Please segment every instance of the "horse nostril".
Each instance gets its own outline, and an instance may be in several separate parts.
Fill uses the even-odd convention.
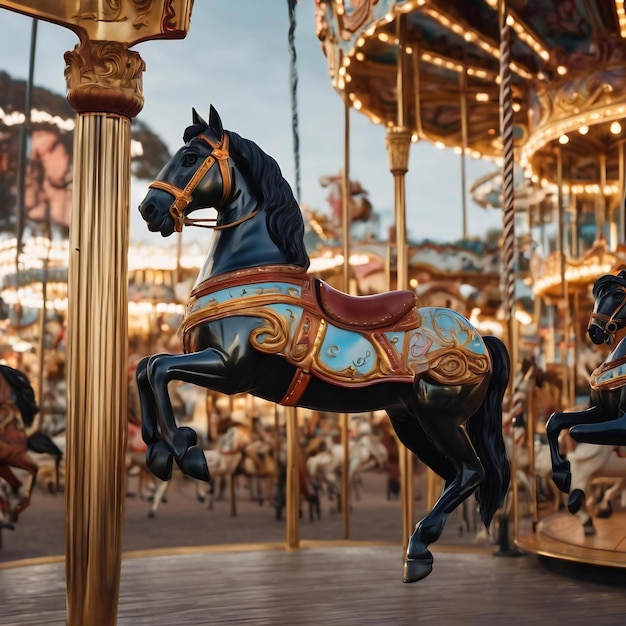
[[[605,332],[599,327],[594,325],[589,328],[588,331],[589,336],[593,343],[597,345],[604,343],[604,338]]]
[[[153,203],[144,203],[139,206],[139,210],[141,214],[145,221],[150,221],[154,216],[156,208]]]

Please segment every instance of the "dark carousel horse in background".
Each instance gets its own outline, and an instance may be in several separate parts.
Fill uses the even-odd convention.
[[[593,287],[594,306],[588,325],[588,334],[594,344],[616,345],[605,360],[590,376],[590,407],[581,411],[555,412],[548,420],[546,429],[552,464],[552,478],[559,489],[565,493],[569,493],[568,508],[572,513],[578,512],[584,504],[585,498],[584,489],[577,488],[570,493],[572,478],[570,463],[561,453],[559,446],[559,436],[562,431],[568,429],[570,435],[576,442],[616,446],[626,446],[626,339],[626,271],[622,270],[618,275],[604,275],[597,279]]]
[[[28,436],[25,430],[32,425],[35,416],[39,411],[31,384],[24,373],[4,364],[0,364],[0,479],[4,479],[10,488],[12,504],[9,511],[10,523],[17,521],[19,514],[29,506],[38,471],[38,465],[29,454],[29,450],[33,452],[53,455],[56,460],[58,477],[58,467],[63,453],[47,434],[38,432]],[[26,470],[30,478],[28,486],[24,489],[21,481],[13,470],[15,468]]]
[[[309,260],[303,241],[304,225],[301,211],[277,163],[254,143],[224,128],[213,106],[207,123],[193,110],[193,123],[184,131],[184,144],[158,174],[139,209],[150,230],[167,237],[187,224],[211,221],[214,232],[207,258],[191,294],[182,328],[184,355],[158,354],[141,360],[137,370],[148,465],[163,481],[171,477],[173,459],[187,475],[206,481],[211,478],[194,430],[176,425],[167,388],[170,380],[182,380],[227,394],[246,392],[278,404],[335,412],[357,413],[385,409],[401,442],[444,479],[444,490],[430,512],[418,523],[409,541],[403,575],[405,583],[420,580],[432,571],[432,556],[427,547],[440,538],[447,518],[467,497],[475,493],[484,523],[489,525],[507,490],[510,474],[502,433],[502,401],[509,375],[509,358],[502,342],[494,337],[484,337],[460,314],[445,308],[418,308],[413,291],[398,291],[372,296],[350,297],[307,275]],[[218,211],[215,220],[193,220],[187,216],[195,210],[212,207]]]

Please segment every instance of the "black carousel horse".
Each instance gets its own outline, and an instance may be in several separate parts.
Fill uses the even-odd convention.
[[[398,291],[372,296],[350,297],[307,275],[309,259],[303,243],[304,225],[301,211],[276,162],[251,141],[223,128],[218,114],[212,106],[208,124],[193,110],[193,123],[184,131],[184,144],[160,172],[139,208],[150,230],[168,236],[190,223],[213,221],[214,234],[205,264],[192,291],[181,329],[185,354],[146,356],[137,369],[148,464],[155,475],[166,481],[171,475],[173,458],[186,474],[208,482],[209,473],[194,430],[175,423],[167,387],[170,380],[182,380],[227,394],[246,392],[276,403],[326,411],[352,413],[386,409],[400,441],[446,481],[441,497],[417,526],[409,541],[403,578],[406,583],[426,577],[432,569],[432,556],[427,547],[441,536],[447,516],[472,493],[476,495],[484,522],[488,525],[505,496],[510,476],[501,427],[502,400],[509,376],[509,358],[502,342],[495,337],[483,337],[460,314],[445,308],[418,308],[414,292]],[[208,206],[218,210],[215,220],[191,220],[188,214]]]
[[[559,490],[570,493],[571,481],[570,463],[562,455],[559,449],[559,434],[567,428],[574,441],[615,446],[626,446],[626,339],[623,332],[626,327],[626,271],[622,271],[617,275],[604,275],[597,279],[593,287],[594,306],[588,325],[588,334],[594,344],[617,344],[604,361],[590,376],[590,406],[586,410],[578,411],[557,412],[551,415],[546,425],[546,429],[552,464],[552,477]],[[584,492],[576,488],[570,495],[567,506],[571,512],[578,512],[584,501]]]

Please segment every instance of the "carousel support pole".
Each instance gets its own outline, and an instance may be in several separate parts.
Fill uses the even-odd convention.
[[[625,170],[626,164],[623,139],[619,144],[618,163],[618,171],[619,203],[617,209],[616,221],[617,225],[617,234],[616,243],[618,246],[624,244],[626,240],[626,174]]]
[[[512,372],[516,372],[518,359],[517,340],[517,322],[515,316],[516,297],[515,290],[516,272],[515,253],[514,165],[514,128],[510,62],[511,53],[510,30],[506,0],[500,0],[498,8],[500,32],[500,90],[499,94],[500,114],[500,127],[503,149],[503,167],[502,171],[503,189],[503,209],[502,213],[503,225],[502,270],[504,281],[503,306],[507,327],[507,336]],[[498,522],[498,550],[495,555],[506,556],[516,555],[520,552],[509,547],[508,514],[506,506],[501,508],[496,518]],[[513,507],[515,521],[519,507],[516,474],[517,461],[514,446],[512,446],[512,460],[511,464]],[[509,383],[509,400],[513,398],[512,382],[515,376],[511,376]],[[515,533],[517,524],[514,524]]]
[[[126,447],[128,304],[127,262],[130,225],[130,123],[143,107],[142,76],[145,66],[139,54],[128,48],[142,40],[184,37],[189,27],[192,0],[168,0],[149,4],[126,0],[113,3],[94,3],[91,11],[82,10],[75,1],[43,2],[39,0],[0,0],[0,6],[72,29],[81,40],[74,50],[65,54],[68,100],[77,113],[74,139],[73,208],[70,227],[70,252],[68,272],[67,403],[67,440],[65,506],[66,528],[66,601],[68,626],[112,626],[116,625],[121,569],[121,547],[125,486],[124,460]]]
[[[297,409],[294,407],[285,407],[286,428],[287,442],[287,468],[286,491],[286,541],[288,549],[298,549],[300,546],[300,537],[299,518],[300,502],[298,472],[299,437],[297,419]]]
[[[462,71],[459,75],[461,122],[461,178],[462,200],[462,232],[464,241],[468,240],[467,198],[466,187],[466,168],[468,137],[467,87],[467,65],[464,63]]]
[[[386,143],[389,159],[389,167],[394,179],[394,206],[397,259],[397,271],[396,288],[400,290],[409,288],[408,271],[408,253],[406,223],[406,197],[405,178],[408,168],[411,134],[406,125],[406,28],[406,15],[400,14],[397,19],[398,55],[397,98],[397,125],[389,128],[386,135]],[[408,540],[413,531],[414,523],[414,502],[412,453],[405,447],[399,446],[399,459],[401,475],[401,495],[403,548],[406,552]]]
[[[84,41],[66,56],[66,75],[69,101],[79,113],[74,134],[74,195],[70,229],[70,253],[68,275],[68,338],[67,347],[68,379],[66,521],[67,618],[72,626],[92,624],[96,616],[99,624],[115,624],[121,564],[121,546],[124,503],[124,454],[126,443],[127,388],[127,319],[128,313],[127,260],[129,242],[130,148],[130,119],[140,111],[143,101],[140,91],[143,62],[138,54],[120,43]],[[116,68],[120,86],[112,87],[104,77],[109,68]]]
[[[343,254],[344,258],[343,269],[343,289],[346,293],[350,293],[350,240],[351,226],[350,203],[350,108],[348,100],[344,101],[344,161],[342,181],[342,214]],[[341,438],[343,453],[341,489],[341,506],[343,526],[343,539],[349,539],[350,533],[350,514],[349,510],[350,484],[349,468],[350,464],[349,451],[349,415],[342,412],[340,416]]]

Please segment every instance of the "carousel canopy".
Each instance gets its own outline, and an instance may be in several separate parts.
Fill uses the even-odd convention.
[[[502,153],[500,122],[500,46],[501,32],[497,0],[386,0],[317,0],[317,31],[327,58],[333,83],[342,96],[376,123],[391,125],[398,124],[398,64],[403,58],[407,85],[400,97],[406,108],[405,122],[415,137],[460,150],[465,148],[475,156],[501,157]],[[560,148],[566,165],[562,174],[568,181],[582,185],[618,181],[619,146],[624,138],[618,120],[623,119],[626,105],[626,44],[626,16],[623,0],[563,2],[559,0],[509,0],[506,4],[509,30],[515,138],[523,161],[531,163],[544,176],[556,180],[558,166],[554,148]],[[605,175],[601,175],[598,154],[606,155]],[[400,45],[400,34],[405,42],[404,55]]]

